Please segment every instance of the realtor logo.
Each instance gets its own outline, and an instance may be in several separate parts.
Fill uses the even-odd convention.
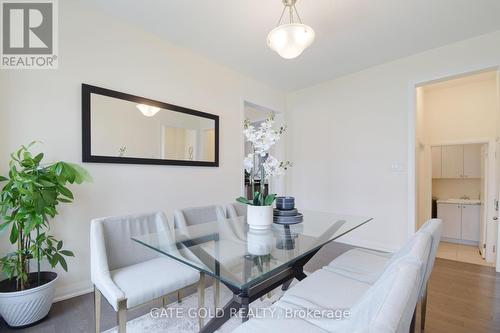
[[[57,5],[56,0],[21,1],[9,0],[1,0],[1,7],[2,28],[1,37],[1,57],[0,68],[25,69],[46,69],[57,68],[57,33],[58,29],[57,22]]]

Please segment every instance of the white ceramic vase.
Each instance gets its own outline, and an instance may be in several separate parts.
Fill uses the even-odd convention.
[[[257,229],[269,229],[273,222],[273,206],[258,206],[248,205],[247,210],[247,222],[250,228]]]
[[[44,318],[48,313],[52,305],[57,278],[57,274],[53,272],[40,272],[43,274],[44,278],[50,281],[38,287],[33,288],[21,291],[7,292],[0,292],[0,314],[10,327],[16,327],[25,326],[36,322]],[[29,275],[33,275],[37,273],[32,273]]]
[[[270,253],[273,245],[273,233],[271,229],[256,229],[250,228],[247,234],[247,249],[250,254],[260,256],[266,255]]]

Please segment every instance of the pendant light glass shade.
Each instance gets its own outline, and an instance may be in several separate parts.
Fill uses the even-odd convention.
[[[290,23],[281,25],[275,28],[268,34],[267,41],[268,46],[282,57],[286,59],[291,59],[300,55],[305,49],[311,45],[315,37],[315,33],[313,29],[305,24],[297,23]]]
[[[153,117],[156,113],[160,111],[160,108],[158,107],[151,106],[144,104],[138,104],[137,107],[144,116],[149,117]]]
[[[267,42],[268,46],[282,57],[286,59],[291,59],[300,55],[305,49],[311,45],[315,38],[315,32],[311,27],[302,23],[298,12],[295,6],[297,0],[282,0],[284,7],[276,27],[267,35]],[[288,23],[282,23],[283,18],[288,11]],[[294,17],[298,19],[297,24],[294,20]]]

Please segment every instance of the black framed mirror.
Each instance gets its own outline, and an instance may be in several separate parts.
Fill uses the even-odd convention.
[[[82,162],[142,164],[175,165],[217,167],[219,163],[219,116],[166,103],[82,83]]]

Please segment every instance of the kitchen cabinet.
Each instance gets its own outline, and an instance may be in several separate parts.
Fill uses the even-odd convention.
[[[469,144],[463,146],[463,178],[481,178],[481,144]]]
[[[479,242],[480,214],[480,205],[476,204],[469,204],[446,202],[438,202],[438,218],[443,221],[442,237],[451,240],[464,241],[465,243],[470,242]]]
[[[456,239],[461,239],[461,222],[462,218],[461,213],[461,206],[457,204],[439,203],[438,206],[438,218],[442,220],[443,224],[442,233],[442,237]]]
[[[432,178],[441,178],[442,176],[442,162],[441,164],[442,158],[442,147],[440,146],[433,146],[432,148],[431,146],[432,166]]]
[[[463,178],[463,167],[464,165],[463,160],[463,145],[450,145],[448,146],[442,146],[442,178]]]
[[[457,145],[435,146],[431,146],[432,166],[432,178],[449,178],[453,179],[474,178],[481,178],[481,148],[484,144],[467,144],[463,145]]]
[[[480,205],[462,205],[462,224],[461,239],[471,241],[479,241],[480,219]]]

